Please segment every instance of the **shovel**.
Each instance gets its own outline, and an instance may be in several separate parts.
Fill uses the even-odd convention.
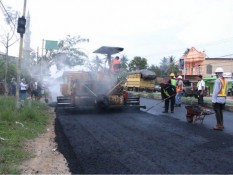
[[[173,95],[161,100],[161,101],[150,107],[146,110],[145,109],[146,112],[153,108],[154,107],[159,104],[172,97],[176,95],[175,93],[174,95]]]

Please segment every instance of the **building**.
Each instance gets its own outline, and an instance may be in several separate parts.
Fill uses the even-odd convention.
[[[204,80],[206,83],[206,87],[208,88],[208,92],[211,94],[213,91],[214,80],[216,79],[215,72],[215,71],[217,67],[221,67],[225,70],[223,75],[226,79],[228,82],[228,94],[232,95],[233,93],[232,87],[233,77],[233,58],[210,58],[206,55],[205,51],[198,51],[193,47],[187,51],[185,55],[183,55],[183,67],[182,74],[184,77],[184,79],[187,79],[191,81],[195,85],[197,81],[197,75],[202,75]]]
[[[184,60],[184,68],[182,71],[182,73],[184,76],[189,75],[203,75],[203,77],[212,77],[214,74],[215,69],[218,67],[222,67],[224,70],[224,75],[227,77],[232,78],[233,68],[233,57],[231,58],[210,58],[206,55],[205,51],[199,51],[192,47],[193,48],[189,49],[187,53],[182,57]]]

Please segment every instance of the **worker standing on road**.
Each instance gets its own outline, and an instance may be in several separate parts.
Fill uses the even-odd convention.
[[[216,130],[221,130],[221,132],[224,128],[223,121],[223,112],[222,112],[225,106],[226,101],[227,89],[227,82],[224,78],[223,75],[223,68],[219,67],[214,71],[217,77],[217,78],[214,83],[214,86],[212,98],[212,105],[214,109],[217,123],[216,125],[217,126],[213,128]]]
[[[183,82],[182,77],[180,74],[178,77],[178,80],[176,84],[176,90],[175,103],[175,107],[181,107],[181,100],[183,92]]]
[[[198,79],[197,88],[198,92],[197,90],[198,105],[203,106],[204,100],[203,98],[204,94],[205,87],[205,83],[202,78],[202,75],[198,75]]]
[[[161,88],[161,92],[163,97],[164,97],[165,105],[165,111],[164,109],[163,113],[168,113],[169,107],[169,100],[170,102],[170,107],[171,113],[174,113],[175,95],[176,97],[176,87],[170,84],[166,83],[164,83],[164,82],[160,84]]]
[[[175,78],[175,74],[173,73],[171,73],[170,76],[170,81],[169,79],[168,84],[170,84],[176,87],[177,80],[176,82]]]

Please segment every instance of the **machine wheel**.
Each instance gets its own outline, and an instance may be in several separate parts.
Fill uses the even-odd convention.
[[[188,123],[192,123],[193,121],[193,116],[191,116],[187,114],[186,115],[186,119]]]

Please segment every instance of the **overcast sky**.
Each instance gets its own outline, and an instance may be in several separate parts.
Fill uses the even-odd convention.
[[[87,51],[90,57],[93,57],[92,52],[102,46],[114,46],[123,47],[124,51],[119,54],[119,56],[126,55],[130,60],[135,56],[140,56],[146,58],[149,64],[159,65],[160,61],[163,57],[173,56],[178,60],[187,48],[194,47],[200,51],[204,50],[209,57],[218,57],[226,55],[232,55],[227,57],[233,57],[233,0],[27,0],[27,5],[26,10],[30,12],[31,20],[31,47],[35,50],[42,45],[42,39],[51,40],[59,40],[64,38],[68,35],[74,36],[79,35],[84,38],[89,38],[90,42],[87,44],[79,45]],[[23,11],[24,0],[1,0],[5,6],[11,6],[14,10]],[[19,43],[17,43],[9,49],[9,54],[17,56]],[[5,29],[5,24],[2,18],[3,14],[0,11],[0,34],[2,35]],[[0,51],[5,52],[4,48],[1,44]]]

